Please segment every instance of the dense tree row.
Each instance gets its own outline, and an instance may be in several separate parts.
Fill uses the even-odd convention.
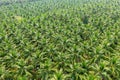
[[[120,0],[83,0],[40,0],[40,1],[20,3],[13,3],[15,4],[5,6],[5,5],[0,6],[0,64],[0,80],[14,80],[12,79],[19,80],[58,80],[120,80],[120,5]]]

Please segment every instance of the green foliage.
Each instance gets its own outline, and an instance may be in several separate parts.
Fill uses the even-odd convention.
[[[118,0],[78,0],[37,0],[39,1],[26,0],[25,2],[19,3],[19,2],[6,5],[1,5],[0,8],[0,80],[119,80],[120,78],[120,5],[119,7],[120,1]]]

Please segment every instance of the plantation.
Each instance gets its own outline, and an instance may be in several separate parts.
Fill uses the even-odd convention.
[[[0,0],[0,80],[120,80],[120,0],[12,0],[13,3],[8,0]]]

